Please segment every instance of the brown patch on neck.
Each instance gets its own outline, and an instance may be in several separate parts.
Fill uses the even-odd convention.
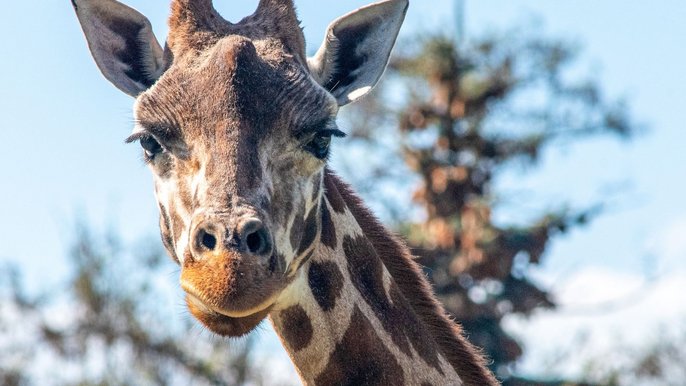
[[[403,370],[393,355],[384,345],[371,323],[358,307],[355,307],[348,327],[342,340],[336,344],[335,348],[324,371],[316,378],[315,383],[319,385],[343,385],[348,386],[371,385],[396,385],[404,383],[404,377]]]
[[[308,284],[316,301],[324,312],[332,311],[335,308],[336,302],[340,295],[343,287],[343,276],[337,265],[332,262],[328,261],[326,262],[312,262],[309,268],[308,275]]]
[[[466,340],[460,326],[449,319],[441,304],[436,300],[430,285],[413,259],[407,247],[384,227],[365,206],[348,185],[343,182],[328,169],[325,175],[325,184],[327,191],[327,198],[340,197],[344,209],[347,206],[359,224],[372,246],[400,289],[401,294],[409,303],[423,322],[425,328],[429,330],[439,348],[466,386],[498,385],[499,383],[487,368],[485,359],[473,345]]]
[[[309,344],[312,339],[313,333],[313,328],[309,317],[304,309],[300,305],[296,305],[280,312],[279,318],[281,319],[283,325],[282,334],[285,340],[292,350],[296,352],[302,350]]]
[[[391,284],[390,299],[386,293],[383,282],[383,276],[384,272],[382,263],[369,240],[363,236],[353,238],[347,235],[343,241],[343,249],[347,259],[351,280],[390,336],[396,346],[409,357],[412,357],[411,346],[425,362],[442,374],[438,348],[422,323],[412,308],[400,293],[395,283]]]

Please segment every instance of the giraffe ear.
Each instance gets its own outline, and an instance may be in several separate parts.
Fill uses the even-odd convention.
[[[153,85],[166,69],[168,60],[165,60],[165,54],[153,33],[150,21],[137,11],[114,0],[71,0],[82,28],[92,55],[104,76],[118,88],[127,94],[135,97]]]
[[[359,9],[337,19],[329,25],[325,40],[314,57],[308,58],[308,65],[315,80],[332,94],[341,106],[348,104],[369,92],[375,85],[384,72],[408,7],[408,0],[386,0]]]

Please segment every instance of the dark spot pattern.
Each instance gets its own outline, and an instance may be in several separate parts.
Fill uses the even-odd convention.
[[[438,352],[438,348],[433,340],[428,334],[425,327],[393,281],[391,285],[389,299],[383,286],[383,265],[372,245],[365,237],[353,238],[347,235],[343,241],[343,247],[347,260],[352,282],[364,299],[368,303],[383,326],[399,349],[408,356],[412,356],[411,345],[424,360],[442,374]]]
[[[308,274],[308,283],[315,299],[323,311],[327,312],[333,310],[340,295],[343,287],[343,276],[336,264],[332,262],[313,262],[310,266]]]
[[[427,280],[414,260],[407,246],[391,234],[376,218],[349,186],[328,169],[325,176],[327,186],[331,185],[339,192],[351,213],[365,231],[366,235],[401,291],[403,297],[421,319],[428,329],[424,335],[429,343],[431,335],[436,339],[429,344],[435,344],[455,370],[466,386],[495,386],[500,384],[487,368],[486,360],[479,352],[463,335],[461,326],[448,318],[444,308],[436,299]]]
[[[291,246],[294,250],[298,248],[300,241],[302,238],[304,223],[304,218],[305,214],[304,211],[305,209],[303,205],[298,211],[293,221],[290,232],[290,242]]]
[[[329,203],[334,211],[341,214],[345,213],[346,204],[337,187],[334,180],[330,175],[330,172],[327,171],[324,179],[325,191],[325,195]]]
[[[283,326],[282,333],[284,339],[293,351],[299,351],[305,348],[309,344],[312,339],[313,333],[312,325],[309,317],[304,309],[299,305],[295,305],[285,310],[280,312],[279,317]]]
[[[335,250],[337,246],[337,239],[336,230],[332,221],[331,214],[325,201],[322,199],[321,206],[322,219],[321,230],[321,234],[320,239],[323,244],[328,247]]]
[[[315,240],[317,234],[318,228],[318,223],[317,219],[318,211],[316,207],[315,207],[310,210],[305,221],[302,236],[299,247],[297,251],[297,255],[301,254],[310,247]]]
[[[386,348],[371,324],[357,306],[353,312],[350,323],[341,341],[337,343],[326,367],[315,379],[316,385],[356,386],[395,385],[404,384],[404,376],[402,368],[390,351]]]

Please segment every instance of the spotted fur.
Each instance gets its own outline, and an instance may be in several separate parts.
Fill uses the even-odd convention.
[[[359,98],[372,88],[382,74],[408,6],[407,0],[384,0],[334,20],[319,51],[311,58],[306,57],[304,39],[292,0],[260,0],[257,12],[234,24],[223,19],[208,0],[173,0],[166,48],[160,46],[146,17],[115,0],[72,0],[93,56],[105,76],[120,89],[136,98],[134,113],[136,125],[129,142],[140,140],[155,181],[155,192],[160,212],[160,230],[164,246],[181,267],[181,282],[190,312],[213,332],[231,337],[249,333],[268,315],[306,385],[496,385],[478,352],[464,338],[458,325],[449,320],[405,246],[382,227],[350,189],[326,168],[326,153],[312,150],[317,138],[341,134],[335,124],[338,108]]]

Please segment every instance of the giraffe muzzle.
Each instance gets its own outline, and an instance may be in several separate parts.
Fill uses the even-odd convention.
[[[223,254],[237,252],[248,257],[255,257],[259,259],[267,259],[272,255],[274,247],[271,234],[260,218],[251,217],[236,221],[234,226],[226,226],[223,221],[204,219],[199,221],[193,228],[191,238],[191,251],[194,261],[201,261],[212,255]]]
[[[288,282],[282,270],[271,268],[283,265],[273,263],[277,255],[271,233],[265,223],[252,212],[240,216],[202,212],[195,215],[191,226],[189,246],[191,256],[183,261],[181,275],[181,286],[187,294],[187,302],[192,313],[211,330],[221,334],[234,336],[241,335],[253,327],[266,316],[274,302],[278,293]]]

